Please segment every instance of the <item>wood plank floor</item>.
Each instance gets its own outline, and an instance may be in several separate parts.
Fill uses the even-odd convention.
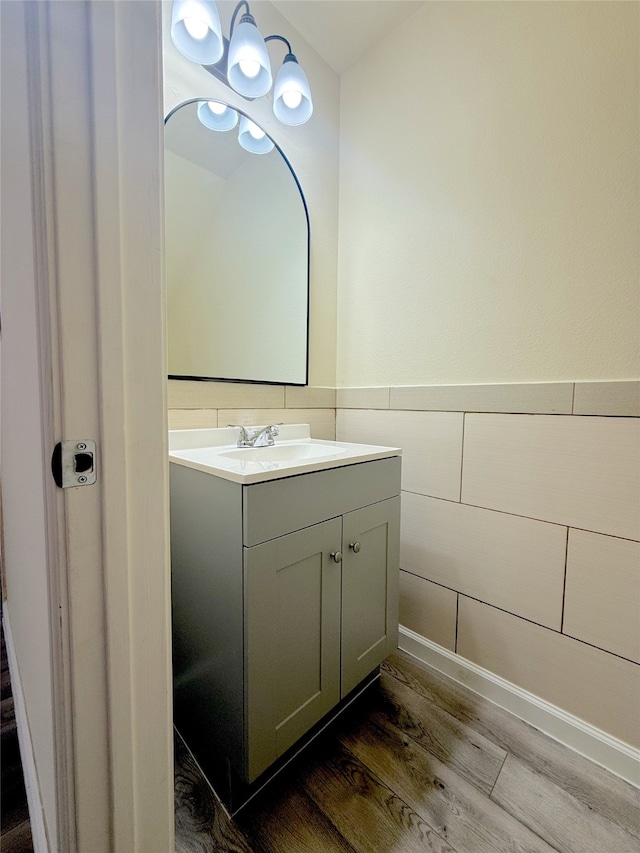
[[[176,853],[374,853],[553,853],[640,853],[640,791],[550,739],[503,710],[399,651],[383,665],[380,683],[268,786],[232,820],[228,818],[181,740],[176,738]]]
[[[1,712],[0,721],[2,766],[1,775],[1,792],[2,800],[0,834],[0,850],[4,853],[33,853],[33,848],[24,782],[18,744],[13,698],[3,629],[0,633],[1,659],[1,696],[0,700]]]

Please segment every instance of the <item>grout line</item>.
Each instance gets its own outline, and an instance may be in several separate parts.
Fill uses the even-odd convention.
[[[352,411],[364,411],[377,412],[386,411],[424,413],[468,414],[517,416],[546,417],[562,418],[566,417],[581,418],[637,419],[639,415],[631,413],[618,413],[594,412],[590,413],[532,412],[478,411],[445,408],[420,409],[392,407],[388,406],[380,407],[345,405],[336,406],[336,409]],[[207,409],[219,407],[214,403],[167,405],[167,411],[189,409]],[[286,402],[281,406],[260,406],[237,404],[234,409],[252,409],[256,408],[273,409],[289,408]],[[319,408],[317,407],[301,406],[295,408]]]
[[[560,630],[534,620],[487,601],[480,599],[465,592],[445,585],[436,581],[431,580],[408,570],[402,568],[399,570],[422,580],[453,592],[458,595],[457,611],[459,607],[459,597],[461,596],[493,608],[521,620],[560,635]],[[593,645],[577,638],[570,637],[586,645]],[[605,649],[601,649],[611,654],[613,654],[617,657],[623,657]],[[593,646],[596,649],[601,647]],[[627,657],[622,659],[629,660]],[[568,637],[571,635],[562,635]]]
[[[559,629],[553,628],[549,626],[531,619],[487,601],[480,599],[465,592],[446,585],[440,582],[432,580],[416,573],[401,567],[400,571],[424,581],[456,593],[458,598],[456,608],[456,654],[457,652],[457,637],[458,623],[459,601],[461,596],[497,610],[520,620],[557,634],[580,643],[583,645],[596,649],[619,659],[638,665],[640,665],[640,661],[625,656],[589,642],[581,638],[563,632]]]
[[[640,666],[640,662],[622,655],[569,634],[560,633],[561,631],[514,613],[496,605],[482,600],[463,592],[452,590],[451,591],[458,592],[458,595],[467,598],[483,605],[500,611],[515,618],[556,634],[559,636],[567,638],[586,646],[600,651],[615,658]],[[429,579],[422,578],[424,581]],[[433,581],[428,582],[435,583]],[[436,584],[442,586],[442,584]]]
[[[459,622],[459,610],[460,594],[458,591],[456,594],[456,614],[455,637],[454,650],[457,655],[458,652],[458,644]]]
[[[638,660],[619,654],[601,646],[598,646],[585,640],[567,633],[563,633],[560,635],[589,647],[603,652],[616,658],[633,664],[636,666],[640,666],[640,660]]]
[[[383,410],[427,412],[471,412],[482,414],[526,415],[592,417],[639,417],[633,412],[594,411],[576,414],[576,400],[577,382],[558,383],[554,382],[532,383],[482,383],[480,387],[491,389],[498,385],[514,386],[529,385],[533,386],[565,384],[572,384],[572,398],[569,412],[559,412],[547,407],[543,410],[523,407],[485,407],[479,411],[467,408],[430,406],[411,407],[399,406],[391,407],[391,391],[400,390],[406,387],[401,385],[389,386],[335,386],[334,391],[360,390],[362,388],[384,388],[388,393],[388,399]],[[220,386],[243,385],[249,394],[255,386],[275,388],[282,388],[285,396],[284,408],[287,408],[286,393],[288,386],[268,383],[240,382],[229,382],[218,380],[214,383],[217,391]],[[638,380],[614,380],[597,384],[616,386],[631,385]],[[168,379],[168,385],[177,395],[180,390],[179,379]],[[209,408],[207,404],[183,405],[169,405],[168,408]],[[206,397],[206,389],[198,387],[191,389],[191,396]],[[462,388],[467,386],[447,385],[449,386],[411,386],[418,388]],[[191,385],[203,386],[203,382],[190,379]],[[348,406],[339,408],[363,408],[360,406]],[[334,387],[332,386],[310,386],[310,388],[321,387]]]
[[[614,534],[606,533],[585,528],[581,528],[574,525],[567,525],[566,523],[550,521],[547,519],[541,519],[523,515],[499,509],[459,501],[452,498],[448,498],[432,495],[428,495],[406,489],[401,489],[404,493],[432,500],[437,500],[462,506],[466,506],[500,514],[508,515],[513,517],[526,519],[553,526],[567,528],[600,536],[636,543],[640,540]]]
[[[569,533],[569,527],[567,527],[566,536],[565,556],[564,565],[563,587],[561,617],[561,625],[560,632],[564,633],[565,602],[566,594],[566,586],[568,562]]]

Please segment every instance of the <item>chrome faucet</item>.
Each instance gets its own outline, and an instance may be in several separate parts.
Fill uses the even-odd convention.
[[[237,443],[237,447],[252,447],[273,446],[275,442],[275,438],[279,433],[278,426],[283,424],[274,424],[262,427],[252,429],[239,425],[228,424],[229,427],[240,428],[240,436]]]

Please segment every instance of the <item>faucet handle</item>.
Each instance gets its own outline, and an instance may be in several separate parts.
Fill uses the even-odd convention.
[[[241,440],[247,440],[248,438],[248,434],[246,429],[244,425],[227,424],[227,427],[232,428],[236,428],[240,429],[241,432],[240,437]]]

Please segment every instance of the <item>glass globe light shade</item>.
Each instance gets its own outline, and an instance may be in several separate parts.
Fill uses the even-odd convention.
[[[306,75],[293,54],[288,53],[276,77],[273,95],[274,99],[273,106],[275,116],[283,123],[289,125],[297,125],[305,123],[312,116],[313,108],[309,84]]]
[[[243,15],[240,23],[234,29],[229,45],[227,75],[229,83],[234,90],[245,97],[254,98],[263,96],[270,90],[272,83],[272,76],[269,58],[265,42],[257,28],[252,15]]]
[[[261,154],[270,152],[275,147],[272,141],[261,128],[245,116],[241,116],[240,121],[238,141],[241,146],[250,153],[254,153]]]
[[[197,114],[200,121],[204,126],[212,130],[219,131],[226,131],[234,128],[238,122],[238,113],[233,109],[225,104],[218,102],[209,100],[198,102]]]
[[[223,55],[224,47],[220,20],[215,0],[174,0],[172,7],[171,28],[171,38],[177,49],[187,58],[202,65],[216,64]]]

